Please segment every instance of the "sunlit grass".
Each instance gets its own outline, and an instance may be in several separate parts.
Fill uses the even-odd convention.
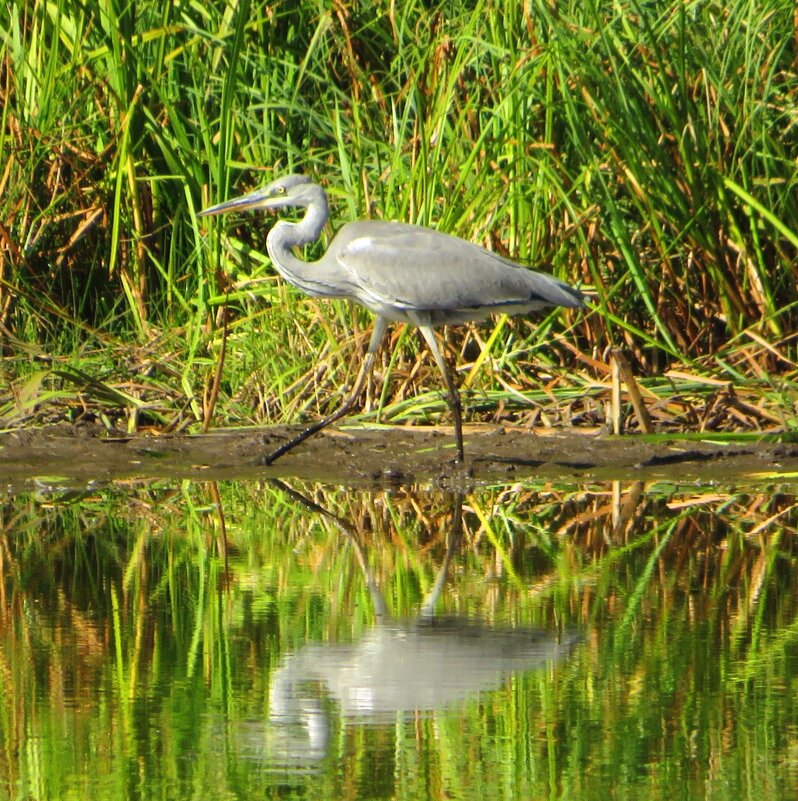
[[[373,10],[300,4],[257,6],[248,2],[176,8],[152,4],[11,4],[0,12],[3,81],[0,120],[0,320],[4,335],[0,405],[5,426],[48,420],[49,396],[18,409],[30,376],[52,359],[116,388],[126,380],[114,353],[139,348],[168,372],[161,403],[183,427],[294,419],[329,412],[352,376],[369,318],[345,303],[316,303],[273,280],[251,284],[272,274],[264,255],[264,220],[197,223],[196,210],[288,169],[307,172],[330,189],[335,226],[358,217],[398,219],[439,227],[581,285],[592,294],[589,312],[553,314],[538,330],[517,320],[447,334],[449,356],[462,364],[461,377],[474,391],[498,395],[511,413],[519,395],[573,390],[603,379],[608,346],[626,349],[637,375],[668,391],[668,368],[744,386],[748,381],[794,382],[796,371],[796,244],[798,240],[793,9],[789,3],[560,4],[503,2],[449,3],[435,14],[419,1]],[[396,355],[382,357],[386,389],[372,388],[368,405],[387,420],[415,416],[412,397],[443,412],[431,363],[415,336],[398,335]],[[793,423],[795,399],[779,391],[768,395],[769,415]],[[75,393],[62,371],[46,380],[50,393]],[[104,363],[84,356],[98,338],[109,353]],[[120,401],[114,414],[135,421],[137,402]],[[160,389],[143,375],[140,401]],[[220,366],[225,317],[229,347]],[[36,347],[45,362],[31,362],[29,348]]]

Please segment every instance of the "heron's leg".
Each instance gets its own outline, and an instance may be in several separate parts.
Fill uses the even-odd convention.
[[[416,314],[416,323],[428,345],[443,376],[446,385],[449,405],[453,415],[457,450],[457,462],[464,463],[464,452],[462,426],[462,411],[460,395],[455,385],[446,362],[440,350],[432,327],[429,321],[425,321]]]
[[[346,415],[355,403],[362,389],[365,379],[371,372],[376,354],[379,349],[388,327],[389,321],[379,315],[376,319],[366,354],[363,363],[357,376],[352,391],[336,411],[306,428],[297,435],[260,460],[261,464],[269,465],[301,443],[324,428]]]

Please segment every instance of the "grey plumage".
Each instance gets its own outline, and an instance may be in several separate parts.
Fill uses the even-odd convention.
[[[482,320],[494,313],[522,314],[553,305],[581,306],[581,294],[553,277],[530,271],[474,244],[431,229],[395,222],[362,221],[347,224],[333,240],[328,251],[336,260],[351,289],[349,295],[377,314],[381,314],[393,321],[409,322],[407,310],[430,312],[434,325],[455,324]]]
[[[279,220],[267,235],[267,249],[274,266],[286,280],[311,296],[348,298],[362,304],[377,316],[367,354],[351,395],[338,411],[308,428],[263,459],[267,465],[317,431],[345,414],[355,401],[390,322],[397,321],[417,325],[431,349],[444,378],[454,418],[459,462],[464,460],[459,396],[432,332],[432,326],[480,321],[495,313],[524,314],[551,306],[582,307],[582,293],[552,276],[528,270],[471,242],[434,230],[404,223],[366,220],[345,224],[333,239],[324,255],[317,262],[306,262],[296,257],[292,250],[317,240],[329,216],[328,198],[322,188],[303,175],[288,175],[244,196],[205,209],[200,216],[245,209],[306,208],[305,215],[297,224]]]

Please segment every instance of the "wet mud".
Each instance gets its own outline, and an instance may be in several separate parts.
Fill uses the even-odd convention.
[[[534,477],[550,480],[671,480],[677,482],[730,482],[798,475],[798,443],[781,441],[776,437],[722,443],[675,436],[669,439],[628,436],[615,437],[599,431],[565,430],[547,431],[480,426],[465,429],[466,465],[454,464],[454,439],[449,429],[349,426],[315,436],[269,467],[259,461],[299,428],[218,430],[204,435],[160,435],[112,436],[99,427],[58,425],[43,429],[17,431],[0,435],[0,487],[18,491],[36,482],[84,485],[135,479],[187,478],[205,480],[272,478],[297,478],[353,487],[383,487],[426,484],[442,488],[463,489],[486,482],[504,482]]]

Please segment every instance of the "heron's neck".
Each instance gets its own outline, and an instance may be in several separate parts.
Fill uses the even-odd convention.
[[[319,194],[308,206],[305,214],[299,222],[293,223],[282,220],[276,223],[267,236],[267,249],[273,264],[286,280],[306,291],[309,280],[312,284],[313,265],[296,257],[292,251],[292,247],[302,247],[317,240],[329,216],[327,196],[319,187]]]

